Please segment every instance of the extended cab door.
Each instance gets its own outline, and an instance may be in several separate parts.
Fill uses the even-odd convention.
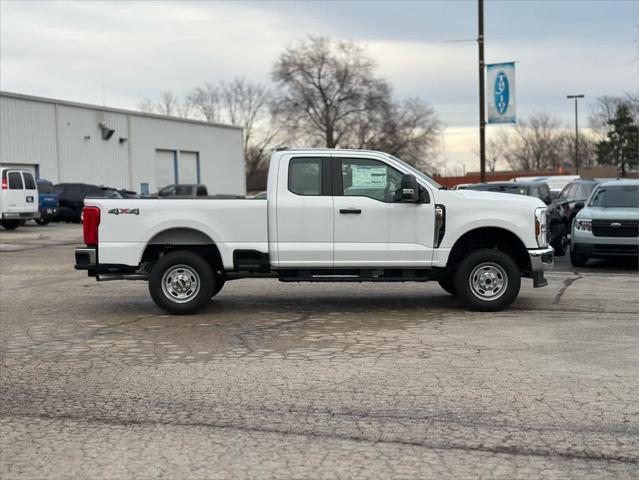
[[[434,208],[432,195],[428,196],[428,203],[403,203],[395,199],[395,193],[400,187],[403,173],[389,164],[379,159],[356,156],[352,158],[333,158],[334,183],[334,267],[358,266],[403,267],[429,267],[432,262],[434,235]]]
[[[271,258],[275,265],[281,267],[310,267],[327,268],[333,265],[333,200],[331,196],[330,165],[330,158],[314,157],[282,157],[279,164],[279,173],[277,177],[277,192],[273,200],[278,203],[271,212],[275,212],[277,230],[276,235],[275,252],[271,251]]]

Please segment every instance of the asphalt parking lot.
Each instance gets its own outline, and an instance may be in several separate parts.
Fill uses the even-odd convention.
[[[81,239],[78,225],[52,225],[45,227],[27,226],[12,232],[0,231],[0,307],[1,347],[0,478],[322,478],[638,478],[639,462],[639,275],[633,262],[600,262],[577,272],[562,258],[548,275],[550,286],[537,290],[526,280],[513,308],[499,313],[468,313],[436,284],[283,284],[271,279],[230,281],[206,311],[193,317],[166,317],[149,299],[145,282],[97,282],[73,270],[72,248]]]

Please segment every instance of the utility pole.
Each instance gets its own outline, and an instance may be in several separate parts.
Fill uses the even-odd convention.
[[[480,143],[480,180],[482,183],[486,181],[485,175],[486,165],[486,148],[485,129],[486,125],[485,114],[485,73],[484,50],[484,0],[478,0],[478,38],[477,38],[479,53],[479,99]]]
[[[567,99],[574,99],[575,109],[575,168],[576,174],[579,174],[579,164],[578,141],[578,99],[585,97],[582,93],[577,95],[567,95]]]

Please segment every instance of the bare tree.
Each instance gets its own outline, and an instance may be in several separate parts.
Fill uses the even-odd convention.
[[[334,41],[324,37],[309,36],[306,40],[286,49],[275,64],[272,74],[272,78],[283,92],[274,110],[286,128],[293,132],[307,136],[312,143],[334,149],[352,129],[354,123],[387,97],[389,88],[386,82],[374,76],[374,63],[361,47],[352,42]]]
[[[601,135],[605,135],[620,106],[625,105],[628,109],[635,122],[639,124],[639,95],[632,93],[627,93],[622,96],[613,96],[607,95],[598,97],[592,108],[589,120],[591,128]]]
[[[561,148],[564,140],[560,121],[556,118],[542,112],[543,113],[534,113],[514,127],[512,133],[509,137],[509,145],[503,156],[513,170],[522,170],[531,171],[558,168],[562,163]]]
[[[146,97],[144,97],[137,105],[137,109],[142,112],[147,113],[155,113],[155,103],[150,98]]]
[[[159,100],[156,102],[146,97],[141,100],[137,105],[138,110],[143,112],[169,116],[176,116],[184,118],[188,118],[192,116],[192,105],[188,100],[181,102],[178,96],[170,90],[161,91]]]
[[[193,109],[204,118],[207,122],[216,122],[220,121],[221,102],[220,87],[215,84],[207,82],[203,85],[195,87],[187,96],[188,101],[193,105]]]
[[[374,62],[362,47],[352,42],[336,41],[323,37],[309,36],[306,40],[286,49],[275,65],[272,76],[282,91],[273,111],[280,122],[291,135],[314,146],[379,149],[398,156],[422,169],[429,166],[441,124],[431,106],[414,97],[398,103],[393,101],[390,85],[376,75]]]

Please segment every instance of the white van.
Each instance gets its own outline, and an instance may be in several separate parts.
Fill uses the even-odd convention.
[[[22,170],[13,168],[0,168],[1,177],[0,204],[0,223],[6,230],[12,230],[16,228],[25,221],[29,219],[36,219],[40,217],[39,211],[38,192],[35,180],[32,173],[26,170]]]

